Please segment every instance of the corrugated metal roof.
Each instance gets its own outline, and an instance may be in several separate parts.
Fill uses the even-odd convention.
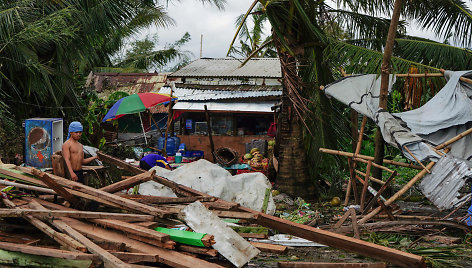
[[[244,66],[240,67],[244,60],[227,58],[202,58],[194,61],[177,71],[169,75],[169,77],[258,77],[277,78],[281,78],[281,70],[279,58],[254,58],[249,60]]]
[[[274,91],[232,91],[210,90],[206,90],[191,88],[182,88],[176,87],[173,93],[178,99],[178,101],[200,101],[213,100],[236,99],[258,98],[267,97],[278,97],[282,95],[282,90]],[[166,86],[161,88],[160,93],[170,94],[171,88]]]
[[[270,108],[276,104],[276,102],[260,102],[256,103],[250,102],[232,102],[228,103],[218,102],[189,102],[181,101],[176,103],[173,107],[174,110],[195,111],[204,111],[204,105],[207,105],[207,109],[210,111],[238,112],[243,112],[266,113],[274,113]]]
[[[207,85],[189,84],[175,83],[175,86],[180,88],[197,89],[206,90],[235,91],[281,91],[282,89],[282,85],[277,86],[257,85]]]
[[[459,202],[458,195],[459,197],[459,191],[465,183],[465,178],[472,175],[472,169],[463,161],[446,155],[442,157],[433,167],[431,170],[432,174],[427,174],[421,182],[419,187],[425,196],[436,206],[440,209],[447,209],[452,208],[455,204]]]

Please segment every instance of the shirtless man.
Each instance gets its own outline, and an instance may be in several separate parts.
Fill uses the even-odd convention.
[[[79,141],[82,134],[83,128],[80,122],[74,121],[69,126],[69,135],[67,141],[63,144],[62,149],[62,154],[65,160],[66,165],[72,180],[84,183],[84,176],[82,168],[82,165],[85,165],[98,158],[99,157],[95,156],[84,159],[83,145]]]

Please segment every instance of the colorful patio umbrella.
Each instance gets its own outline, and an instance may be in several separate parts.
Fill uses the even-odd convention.
[[[127,114],[132,114],[139,113],[144,111],[148,108],[152,107],[156,105],[169,103],[172,100],[177,100],[177,98],[168,94],[164,94],[148,92],[146,93],[139,93],[130,95],[119,100],[113,105],[105,116],[102,121],[103,122],[114,120],[119,118]],[[145,141],[147,145],[147,139],[144,128],[142,120],[140,115],[141,125],[143,129],[143,133]]]
[[[114,120],[119,118],[127,114],[133,114],[145,111],[146,109],[159,104],[166,104],[171,100],[171,96],[169,94],[165,94],[146,92],[148,93],[139,93],[130,95],[119,100],[111,107],[109,111],[105,116],[102,121],[103,122]],[[177,99],[174,95],[172,101]]]

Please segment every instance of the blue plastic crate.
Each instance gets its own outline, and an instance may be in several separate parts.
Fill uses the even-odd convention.
[[[204,151],[198,150],[187,150],[189,151],[184,151],[182,154],[183,157],[199,157],[203,158],[204,156]]]

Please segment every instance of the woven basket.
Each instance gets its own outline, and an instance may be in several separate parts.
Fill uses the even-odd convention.
[[[238,152],[230,148],[224,147],[219,147],[215,152],[215,157],[218,164],[225,166],[229,166],[237,163],[238,161],[238,156],[239,156]]]

